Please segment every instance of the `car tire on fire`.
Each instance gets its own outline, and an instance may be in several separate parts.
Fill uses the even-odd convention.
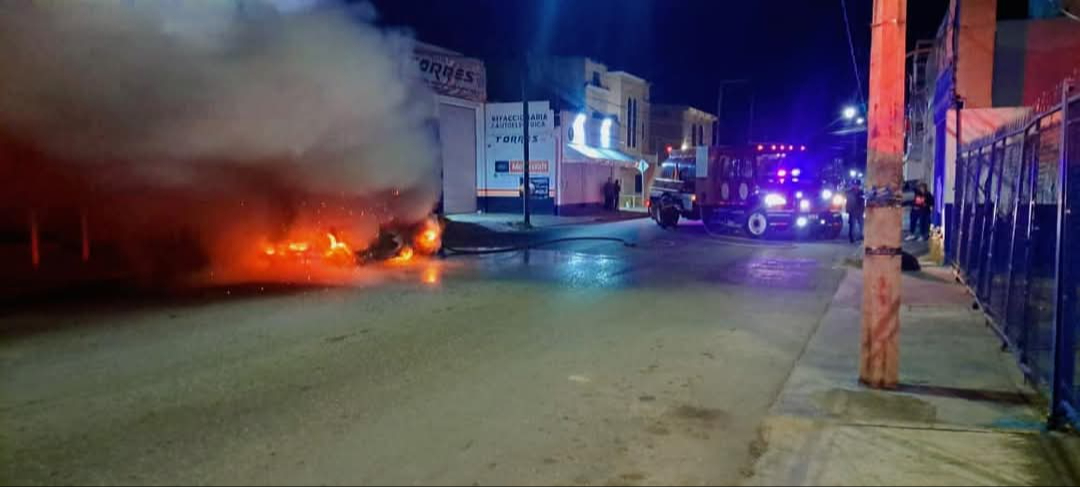
[[[769,224],[767,215],[762,209],[756,209],[747,216],[744,226],[744,229],[749,236],[753,238],[763,238],[769,233]]]

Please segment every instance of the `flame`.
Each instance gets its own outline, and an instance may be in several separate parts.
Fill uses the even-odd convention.
[[[400,251],[397,256],[390,260],[393,262],[398,263],[402,263],[409,262],[414,256],[414,251],[412,247],[408,246],[404,246]]]
[[[432,254],[438,251],[441,246],[441,227],[436,220],[427,220],[422,229],[414,238],[414,247],[423,254],[428,255]]]
[[[327,235],[329,242],[329,246],[323,254],[329,262],[339,265],[355,265],[355,255],[350,248],[345,242],[338,239],[332,232],[328,232]]]
[[[325,249],[315,245],[306,240],[292,240],[276,244],[263,244],[262,250],[266,257],[275,259],[290,260],[305,264],[309,264],[318,260],[319,254],[311,251],[322,250],[322,260],[329,264],[345,267],[356,264],[356,257],[350,246],[343,239],[329,231],[326,235],[328,242]]]

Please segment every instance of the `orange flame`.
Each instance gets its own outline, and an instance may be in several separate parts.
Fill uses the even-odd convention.
[[[408,246],[404,246],[401,250],[396,257],[390,260],[395,263],[402,263],[409,262],[414,256],[414,251],[412,247]]]
[[[421,231],[414,237],[414,245],[419,252],[428,255],[435,253],[441,246],[441,228],[437,221],[428,220]]]
[[[340,265],[350,265],[355,264],[355,256],[351,249],[345,242],[340,240],[332,233],[328,232],[327,236],[329,240],[329,246],[324,254],[328,261]]]
[[[324,249],[304,240],[296,240],[273,244],[263,244],[262,252],[269,258],[290,260],[294,259],[299,262],[307,264],[318,258],[318,254],[311,251],[322,250],[322,260],[330,264],[341,266],[355,265],[356,257],[350,246],[340,237],[332,233],[327,233],[328,244]]]

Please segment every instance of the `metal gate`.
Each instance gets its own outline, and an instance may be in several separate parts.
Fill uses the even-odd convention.
[[[1080,386],[1076,377],[1080,355],[1077,339],[1080,322],[1080,158],[1080,94],[1067,82],[1062,88],[1058,102],[1036,115],[1018,122],[993,135],[962,147],[958,157],[954,217],[947,220],[948,232],[957,244],[950,247],[946,257],[953,263],[1028,378],[1051,398],[1051,426],[1070,424],[1080,428]]]

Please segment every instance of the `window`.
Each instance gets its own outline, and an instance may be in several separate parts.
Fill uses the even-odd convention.
[[[637,101],[633,98],[628,98],[627,103],[627,109],[626,138],[625,145],[632,148],[637,147],[638,136],[635,129],[638,125],[638,120]]]
[[[602,87],[601,79],[601,75],[598,71],[594,71],[592,75],[592,85],[596,87]]]
[[[721,156],[719,162],[719,174],[723,177],[727,179],[732,179],[734,176],[733,172],[734,166],[731,161],[727,156]]]
[[[676,164],[670,162],[666,162],[661,165],[660,171],[659,178],[664,179],[675,179],[675,174]]]
[[[696,166],[694,162],[682,162],[679,166],[679,170],[678,179],[685,182],[691,182],[695,179],[696,175]]]
[[[753,179],[753,163],[749,160],[740,160],[741,173],[741,177],[747,179]]]

